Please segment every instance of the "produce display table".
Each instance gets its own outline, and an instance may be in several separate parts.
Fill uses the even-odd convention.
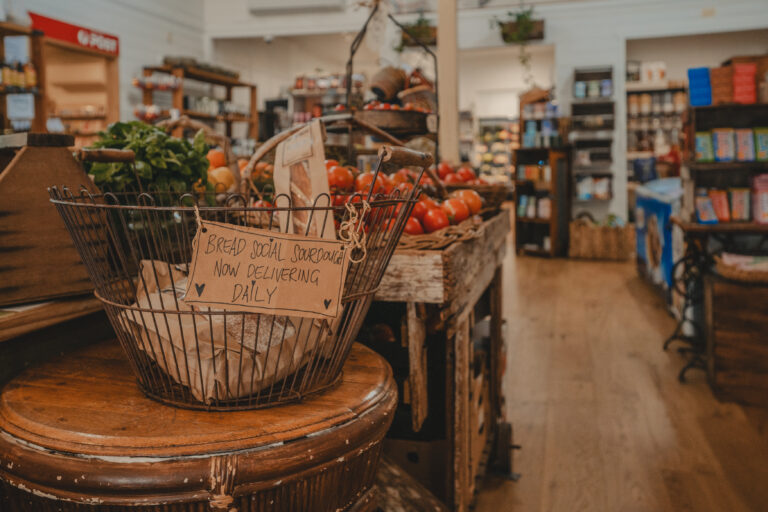
[[[719,242],[722,251],[730,251],[744,235],[752,235],[762,237],[758,246],[764,246],[768,236],[768,224],[761,224],[750,222],[736,222],[712,224],[704,224],[686,221],[674,216],[669,219],[672,224],[677,225],[683,232],[685,243],[685,252],[682,258],[675,263],[672,273],[674,285],[672,289],[683,297],[683,311],[675,329],[664,343],[664,350],[674,341],[682,341],[688,345],[678,350],[689,358],[679,374],[679,381],[684,382],[687,371],[693,368],[707,370],[706,335],[705,325],[688,315],[689,310],[702,305],[704,293],[704,280],[713,265],[713,256],[710,239]],[[688,324],[692,331],[691,335],[684,334],[684,328]]]
[[[410,409],[410,425],[397,425],[390,430],[384,449],[396,463],[409,472],[446,503],[451,510],[467,510],[473,500],[476,478],[482,475],[488,463],[494,442],[502,456],[500,466],[510,472],[511,427],[503,422],[502,409],[501,377],[504,366],[502,327],[502,266],[510,224],[509,211],[503,210],[486,218],[474,239],[454,243],[441,250],[396,250],[376,294],[374,303],[366,320],[367,344],[387,357],[395,372],[395,379],[399,382],[403,406]],[[475,341],[484,337],[480,330],[487,330],[488,346]],[[474,319],[491,318],[482,328]],[[440,378],[444,374],[444,381],[434,382],[435,377]],[[402,407],[395,417],[403,417]],[[431,414],[431,424],[425,421]]]
[[[343,510],[366,511],[374,509],[373,483],[381,449],[381,441],[391,421],[396,402],[396,392],[390,368],[382,358],[364,346],[354,345],[338,386],[299,403],[259,410],[219,413],[172,408],[149,399],[140,392],[119,345],[113,341],[93,345],[53,361],[34,366],[10,381],[0,395],[0,510],[27,511],[67,511],[115,510],[158,511],[330,511]]]

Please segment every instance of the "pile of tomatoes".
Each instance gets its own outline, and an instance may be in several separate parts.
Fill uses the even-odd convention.
[[[430,110],[413,104],[409,102],[402,105],[377,101],[376,99],[364,105],[363,110],[393,110],[414,111],[424,113],[431,113]]]
[[[325,164],[333,203],[336,206],[344,205],[355,193],[362,195],[367,194],[373,184],[373,193],[391,194],[396,188],[399,192],[401,198],[412,192],[419,174],[403,167],[390,176],[379,173],[374,182],[374,174],[369,172],[363,173],[351,166],[341,166],[337,160],[326,160]],[[449,198],[441,203],[423,193],[420,200],[416,203],[404,229],[405,233],[412,234],[431,233],[450,225],[457,224],[478,213],[482,209],[483,201],[479,193],[469,189],[455,190]],[[419,184],[428,187],[433,183],[430,178],[423,175]]]
[[[456,169],[446,162],[441,162],[437,167],[436,172],[441,181],[446,184],[466,184],[471,185],[488,184],[483,178],[478,178],[474,170],[465,164]]]

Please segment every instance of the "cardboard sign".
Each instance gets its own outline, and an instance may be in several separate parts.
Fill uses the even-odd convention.
[[[342,242],[214,222],[202,221],[193,242],[193,254],[184,302],[189,304],[236,311],[317,318],[334,318],[339,316],[344,280],[347,269],[347,246]]]
[[[319,120],[315,120],[279,144],[276,149],[274,179],[276,195],[284,194],[291,198],[292,207],[310,207],[315,205],[316,198],[322,194],[328,194],[328,199],[321,198],[317,203],[318,207],[330,206],[329,188],[327,174],[324,162],[325,158],[322,126]],[[295,210],[291,211],[279,211],[278,216],[282,232],[321,237],[332,240],[336,239],[335,228],[331,211],[315,210]],[[286,201],[278,199],[277,206],[288,206]]]
[[[68,23],[32,12],[29,12],[32,28],[44,32],[46,37],[59,40],[89,49],[98,51],[108,55],[115,56],[119,55],[119,41],[117,37],[113,35]]]
[[[30,93],[24,93],[22,94],[8,94],[6,97],[6,110],[8,118],[14,120],[22,120],[33,119],[35,116],[34,95]]]

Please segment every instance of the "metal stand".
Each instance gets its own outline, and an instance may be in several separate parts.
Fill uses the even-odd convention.
[[[737,244],[736,238],[745,234],[736,232],[708,233],[710,232],[688,230],[681,226],[684,232],[686,248],[685,255],[673,266],[673,276],[677,276],[678,272],[682,269],[679,277],[675,277],[674,283],[670,290],[670,304],[674,293],[680,294],[684,300],[683,311],[674,331],[664,342],[662,349],[666,350],[673,341],[680,341],[688,345],[678,348],[678,352],[688,359],[678,376],[679,382],[685,382],[686,373],[692,368],[706,370],[707,363],[705,326],[700,325],[694,317],[689,317],[688,312],[703,303],[704,277],[714,265],[714,252],[731,251]],[[709,245],[710,237],[714,238],[722,247],[711,253]],[[768,235],[762,235],[761,240],[756,249],[760,250],[768,240]],[[691,326],[693,332],[690,336],[683,333],[685,325]]]
[[[346,64],[346,107],[351,110],[351,102],[353,66],[353,60],[367,32],[368,25],[379,9],[379,2],[375,1],[370,13],[363,26],[353,40],[350,46],[350,54]],[[440,122],[439,111],[438,70],[438,62],[436,54],[429,47],[416,37],[403,25],[394,18],[392,14],[388,13],[387,16],[394,24],[404,32],[409,35],[411,39],[429,55],[432,57],[435,72],[434,89],[438,112],[435,113],[436,119],[435,163],[440,163],[439,142],[439,126]],[[351,161],[354,158],[353,149],[352,133],[351,128],[349,129],[348,157]]]

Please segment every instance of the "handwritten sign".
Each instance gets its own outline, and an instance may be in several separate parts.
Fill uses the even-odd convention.
[[[347,247],[343,242],[207,221],[202,221],[193,242],[193,253],[185,300],[189,304],[221,309],[316,318],[334,318],[339,316],[344,280],[347,269]]]

